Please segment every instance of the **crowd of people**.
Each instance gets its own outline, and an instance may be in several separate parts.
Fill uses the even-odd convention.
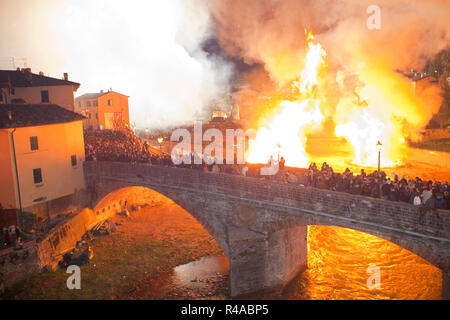
[[[2,245],[1,247],[7,248],[13,246],[17,250],[22,248],[22,233],[18,226],[13,225],[9,227],[4,227],[2,230]]]
[[[88,130],[84,132],[85,150],[86,160],[110,161],[131,162],[150,162],[152,158],[154,159],[159,156],[151,153],[147,143],[145,143],[135,135],[133,131],[128,128],[124,128],[121,130]]]
[[[214,172],[218,172],[275,180],[285,183],[299,184],[334,191],[385,199],[385,200],[406,202],[415,205],[422,205],[434,208],[450,210],[450,199],[449,194],[450,188],[447,182],[423,181],[419,177],[407,180],[404,176],[400,179],[396,174],[391,180],[384,172],[375,171],[368,174],[363,170],[356,175],[347,168],[344,173],[337,173],[325,161],[319,169],[315,163],[311,164],[304,174],[300,175],[285,169],[285,161],[282,156],[278,162],[271,158],[267,167],[277,166],[276,174],[263,174],[260,167],[249,164],[226,164],[225,158],[222,164],[214,163],[207,165],[201,155],[191,154],[184,157],[184,161],[190,157],[190,164],[185,161],[176,167],[188,168]],[[148,163],[154,165],[175,166],[170,155],[152,152],[147,143],[143,142],[129,129],[118,131],[85,131],[86,160],[135,162]]]
[[[325,161],[319,170],[316,164],[312,163],[309,167],[307,173],[307,185],[314,187],[353,194],[385,199],[385,200],[406,202],[415,205],[422,205],[433,208],[450,210],[450,200],[449,193],[450,189],[447,182],[429,181],[424,181],[418,177],[407,180],[404,175],[400,180],[397,174],[393,179],[386,176],[385,172],[381,171],[378,174],[378,171],[368,174],[362,169],[360,174],[353,174],[348,168],[342,173],[335,173],[331,167]]]

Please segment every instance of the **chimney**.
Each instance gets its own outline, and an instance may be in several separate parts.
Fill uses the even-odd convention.
[[[103,88],[101,91],[100,89],[100,93],[104,93],[104,92]]]
[[[64,74],[64,80],[67,81],[68,81],[68,73],[64,73],[63,76]]]
[[[44,72],[40,71],[39,74],[40,76],[44,76]]]

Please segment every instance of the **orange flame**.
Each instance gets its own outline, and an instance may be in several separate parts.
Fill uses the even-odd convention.
[[[394,74],[384,62],[376,57],[363,55],[356,60],[362,61],[350,71],[347,76],[355,75],[361,84],[356,85],[353,92],[347,93],[342,83],[343,95],[332,114],[335,125],[334,135],[338,137],[343,137],[353,149],[353,163],[364,167],[378,167],[378,157],[377,142],[381,141],[383,145],[380,162],[382,167],[398,165],[404,159],[407,152],[406,139],[412,132],[410,127],[420,127],[426,117],[423,109],[406,81]],[[313,33],[305,31],[308,49],[303,70],[299,73],[299,79],[291,83],[291,90],[298,96],[295,101],[284,101],[279,104],[268,124],[260,128],[254,141],[250,141],[249,155],[247,161],[251,163],[266,163],[272,155],[276,159],[283,155],[288,166],[306,167],[310,159],[304,149],[308,136],[323,123],[327,109],[321,104],[326,102],[326,94],[317,89],[325,65],[326,52],[320,43],[315,43]]]
[[[276,115],[268,126],[260,128],[254,141],[250,141],[250,149],[247,161],[251,163],[266,163],[272,155],[275,159],[279,159],[280,155],[284,157],[286,161],[286,165],[302,167],[307,165],[309,161],[305,149],[306,136],[312,129],[321,123],[324,119],[320,109],[320,99],[313,99],[313,88],[318,82],[318,69],[323,64],[326,53],[320,44],[311,43],[314,38],[310,31],[307,35],[309,50],[306,56],[305,66],[303,70],[300,74],[300,81],[293,81],[292,88],[296,89],[301,94],[296,101],[284,101],[280,103]]]

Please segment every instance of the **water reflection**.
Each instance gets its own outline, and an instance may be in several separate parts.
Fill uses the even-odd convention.
[[[223,276],[229,274],[229,264],[227,256],[207,256],[200,259],[184,265],[178,266],[174,269],[173,281],[175,281],[178,285],[187,287],[192,286],[201,286],[206,283],[210,282],[214,279],[220,280]]]
[[[284,299],[317,300],[376,299],[440,299],[442,274],[440,270],[411,252],[383,239],[364,233],[344,228],[327,226],[308,226],[308,269],[299,275],[281,293],[273,294],[254,294],[244,297],[250,299]],[[177,298],[198,298],[213,297],[222,299],[227,298],[226,293],[229,285],[228,280],[229,264],[226,256],[206,257],[174,269],[171,282],[177,289]],[[381,288],[370,290],[367,285],[367,279],[372,275],[366,271],[370,265],[378,265],[380,272]]]
[[[349,229],[327,226],[308,226],[308,269],[297,277],[284,291],[282,295],[282,299],[307,299],[312,300],[327,299],[440,299],[442,275],[440,270],[423,259],[407,250],[386,240],[364,233]],[[381,288],[370,290],[367,285],[367,279],[372,275],[366,271],[370,265],[377,265],[380,269]]]

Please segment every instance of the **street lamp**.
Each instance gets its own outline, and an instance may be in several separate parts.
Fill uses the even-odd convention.
[[[378,141],[376,145],[376,147],[378,151],[378,174],[380,174],[380,156],[382,148],[382,145],[380,141]]]
[[[157,140],[160,146],[160,151],[162,154],[162,147],[163,137],[159,137]]]

